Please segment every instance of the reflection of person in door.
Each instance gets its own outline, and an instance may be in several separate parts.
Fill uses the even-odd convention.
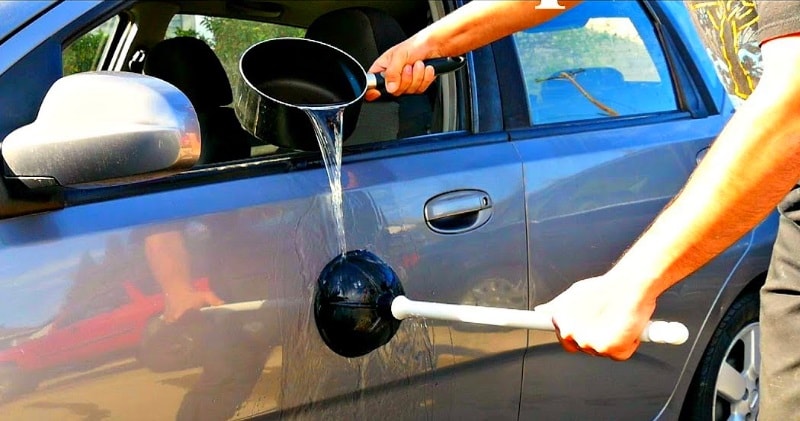
[[[262,322],[271,318],[262,311],[224,314],[201,315],[199,310],[204,307],[223,304],[224,300],[218,296],[225,288],[214,273],[204,273],[209,279],[209,289],[199,288],[194,284],[198,270],[192,262],[207,256],[204,252],[195,254],[188,250],[185,226],[177,225],[157,231],[148,231],[143,240],[147,261],[154,277],[163,290],[165,298],[165,307],[163,316],[164,330],[172,330],[171,334],[163,334],[152,342],[158,352],[169,352],[169,343],[158,344],[157,341],[170,342],[172,336],[184,335],[188,332],[197,335],[194,351],[203,371],[198,379],[182,400],[176,419],[181,420],[217,420],[230,418],[250,394],[260,375],[274,343],[270,338],[271,329]]]
[[[170,230],[151,234],[145,238],[145,251],[150,268],[156,280],[161,287],[165,297],[165,307],[163,317],[167,323],[175,322],[187,311],[203,307],[223,304],[222,300],[211,290],[198,290],[192,285],[191,272],[189,266],[189,256],[185,246],[183,237],[181,232],[177,230]]]

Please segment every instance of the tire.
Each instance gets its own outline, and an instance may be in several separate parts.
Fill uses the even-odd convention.
[[[700,420],[725,420],[729,419],[756,420],[758,415],[760,359],[759,300],[758,293],[754,292],[743,296],[734,302],[723,318],[713,335],[711,341],[702,358],[689,390],[681,419]],[[744,385],[744,393],[741,392]]]

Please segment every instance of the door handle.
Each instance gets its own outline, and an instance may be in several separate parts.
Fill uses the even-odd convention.
[[[442,194],[432,198],[425,204],[424,213],[426,222],[430,229],[438,233],[449,234],[463,233],[480,227],[490,219],[492,208],[492,202],[488,193],[478,190],[460,190]]]

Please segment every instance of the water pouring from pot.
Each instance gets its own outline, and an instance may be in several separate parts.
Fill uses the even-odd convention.
[[[304,38],[275,38],[258,43],[246,50],[240,60],[241,84],[235,106],[237,114],[244,128],[261,140],[285,148],[308,151],[321,150],[331,191],[330,204],[340,255],[347,250],[344,228],[343,196],[341,182],[342,144],[354,130],[366,92],[370,89],[385,90],[383,76],[368,73],[352,56],[328,44]],[[466,63],[463,57],[433,59],[425,62],[438,74],[457,70]]]
[[[382,87],[383,81],[380,75],[367,74],[357,61],[339,49],[317,41],[295,38],[278,38],[256,44],[245,52],[240,62],[243,87],[236,102],[236,109],[243,126],[258,138],[282,147],[303,150],[322,149],[330,180],[335,214],[338,188],[339,255],[326,265],[317,281],[313,307],[316,325],[323,340],[333,352],[348,358],[365,355],[389,342],[398,330],[403,319],[413,317],[540,330],[555,330],[550,315],[523,310],[414,301],[407,298],[394,270],[373,253],[363,250],[347,251],[342,232],[341,203],[341,187],[337,171],[341,170],[341,143],[353,130],[367,89]],[[682,323],[652,320],[642,333],[640,341],[679,345],[688,339],[688,330]],[[427,62],[438,73],[456,70],[464,65],[464,57],[439,59]],[[263,301],[220,306],[235,311],[244,311],[261,307]],[[329,137],[339,149],[326,155],[326,146],[316,139]]]

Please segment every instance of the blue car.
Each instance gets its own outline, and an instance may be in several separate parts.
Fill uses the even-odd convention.
[[[754,419],[758,412],[759,345],[758,292],[767,271],[777,224],[774,214],[698,272],[661,296],[655,318],[684,322],[691,334],[683,345],[645,344],[625,363],[564,352],[552,332],[416,318],[404,320],[388,342],[361,356],[341,356],[321,337],[314,308],[320,272],[343,251],[331,205],[331,189],[322,153],[305,131],[275,137],[243,128],[243,114],[253,110],[239,60],[249,47],[273,38],[305,38],[339,48],[367,69],[379,53],[460,6],[462,1],[362,1],[218,0],[86,1],[0,1],[0,136],[3,167],[0,196],[0,419],[181,419],[543,419]],[[555,297],[575,281],[605,273],[680,189],[736,108],[684,2],[590,0],[542,25],[515,34],[467,54],[464,68],[440,76],[427,93],[362,103],[357,115],[346,117],[341,168],[343,250],[367,250],[392,267],[409,299],[528,310]],[[261,57],[263,69],[285,66],[289,56]],[[306,64],[324,75],[334,70],[312,55]]]

